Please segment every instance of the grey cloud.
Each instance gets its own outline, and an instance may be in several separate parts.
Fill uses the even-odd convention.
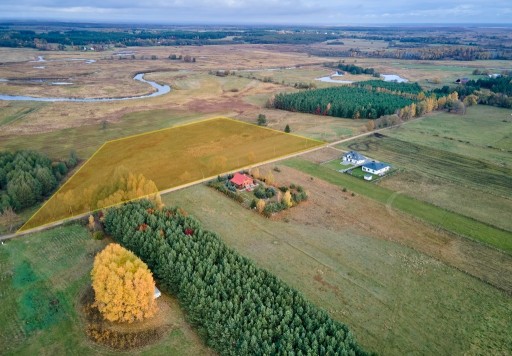
[[[294,1],[286,0],[128,0],[4,0],[0,4],[0,19],[52,19],[74,21],[78,20],[89,21],[128,21],[174,23],[248,23],[333,24],[362,23],[384,23],[417,22],[430,23],[451,22],[476,23],[511,22],[509,16],[512,12],[510,1],[495,0],[491,5],[483,5],[475,0],[457,1],[428,0],[420,2],[400,0],[379,1],[375,0],[362,1],[302,0]]]

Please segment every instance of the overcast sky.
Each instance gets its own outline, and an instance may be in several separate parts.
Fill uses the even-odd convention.
[[[175,24],[191,23],[198,24],[291,24],[320,25],[426,23],[512,23],[512,0],[477,1],[471,0],[460,1],[432,0],[417,1],[411,0],[295,0],[117,0],[0,0],[0,19],[83,21],[114,22],[129,22]]]

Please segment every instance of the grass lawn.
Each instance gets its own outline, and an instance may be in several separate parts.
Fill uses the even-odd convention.
[[[10,240],[0,247],[0,293],[2,302],[0,306],[0,346],[3,355],[59,355],[68,354],[91,355],[109,355],[115,353],[111,350],[90,342],[86,336],[82,318],[78,311],[80,296],[91,282],[89,275],[92,266],[94,254],[106,246],[107,241],[94,241],[84,227],[74,224]],[[138,354],[159,354],[166,353],[186,355],[208,353],[198,338],[186,323],[176,300],[169,297],[169,305],[173,309],[172,320],[168,321],[173,325],[164,338],[154,345],[131,353]]]
[[[116,174],[116,169],[121,167],[127,171],[136,175],[142,174],[145,178],[154,182],[158,190],[164,190],[224,173],[321,145],[321,142],[225,118],[213,119],[108,142],[71,177],[22,228],[24,230],[85,213],[91,210],[91,201],[95,201],[95,194],[100,193]],[[144,190],[137,197],[156,192]],[[109,206],[101,204],[97,208]]]
[[[379,175],[375,175],[367,172],[363,172],[361,167],[356,167],[358,168],[353,169],[349,172],[345,173],[360,179],[364,179],[365,174],[366,175],[370,175],[372,176],[372,180],[374,180],[381,177],[377,176]]]
[[[163,196],[166,204],[180,206],[199,219],[205,228],[217,232],[227,244],[300,291],[312,302],[328,311],[331,316],[348,325],[361,345],[367,349],[383,355],[422,354],[451,355],[506,354],[512,341],[512,326],[509,322],[512,306],[509,296],[486,284],[438,261],[397,243],[371,237],[351,224],[340,230],[327,229],[319,222],[296,223],[293,217],[298,210],[305,209],[308,216],[307,204],[290,210],[290,222],[286,219],[278,221],[267,219],[241,207],[238,203],[203,185],[198,185]],[[366,188],[375,186],[347,176],[349,183]],[[345,177],[327,168],[321,169],[334,177]]]
[[[347,164],[347,165],[340,163],[341,161],[340,157],[335,159],[327,162],[322,163],[323,166],[327,167],[336,171],[338,171],[352,168],[355,165]]]
[[[300,159],[285,160],[284,164],[290,167],[294,168],[338,186],[346,188],[359,194],[362,194],[420,219],[430,224],[455,233],[487,244],[493,246],[506,252],[512,255],[512,233],[498,229],[492,226],[467,217],[438,207],[406,195],[398,194],[391,190],[372,184],[368,184],[364,181],[347,175],[343,175],[330,169],[311,162]]]

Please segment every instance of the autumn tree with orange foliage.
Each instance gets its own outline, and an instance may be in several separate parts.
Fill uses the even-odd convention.
[[[113,179],[113,185],[107,189],[104,188],[99,190],[98,196],[101,196],[101,191],[110,189],[112,192],[106,197],[100,200],[98,200],[96,204],[98,208],[102,208],[118,204],[125,201],[128,201],[140,198],[145,197],[155,202],[160,209],[162,205],[162,202],[156,185],[153,181],[148,179],[141,174],[136,175],[130,172],[121,174]]]
[[[156,311],[156,303],[154,297],[154,291],[155,285],[152,274],[145,263],[130,251],[117,244],[110,244],[96,256],[91,274],[93,287],[95,294],[95,305],[106,320],[117,322],[126,322],[130,323],[152,317]]]

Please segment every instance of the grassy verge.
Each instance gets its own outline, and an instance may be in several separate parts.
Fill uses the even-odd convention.
[[[340,186],[373,199],[407,213],[438,227],[469,238],[480,241],[512,254],[512,234],[472,219],[418,200],[408,196],[398,194],[388,189],[377,186],[347,175],[343,175],[328,168],[300,159],[291,159],[284,162],[285,165],[297,169],[333,184]]]
[[[336,158],[336,159],[326,162],[322,163],[322,165],[336,171],[345,170],[352,168],[354,165],[347,164],[349,165],[341,164],[340,162],[340,158]]]

